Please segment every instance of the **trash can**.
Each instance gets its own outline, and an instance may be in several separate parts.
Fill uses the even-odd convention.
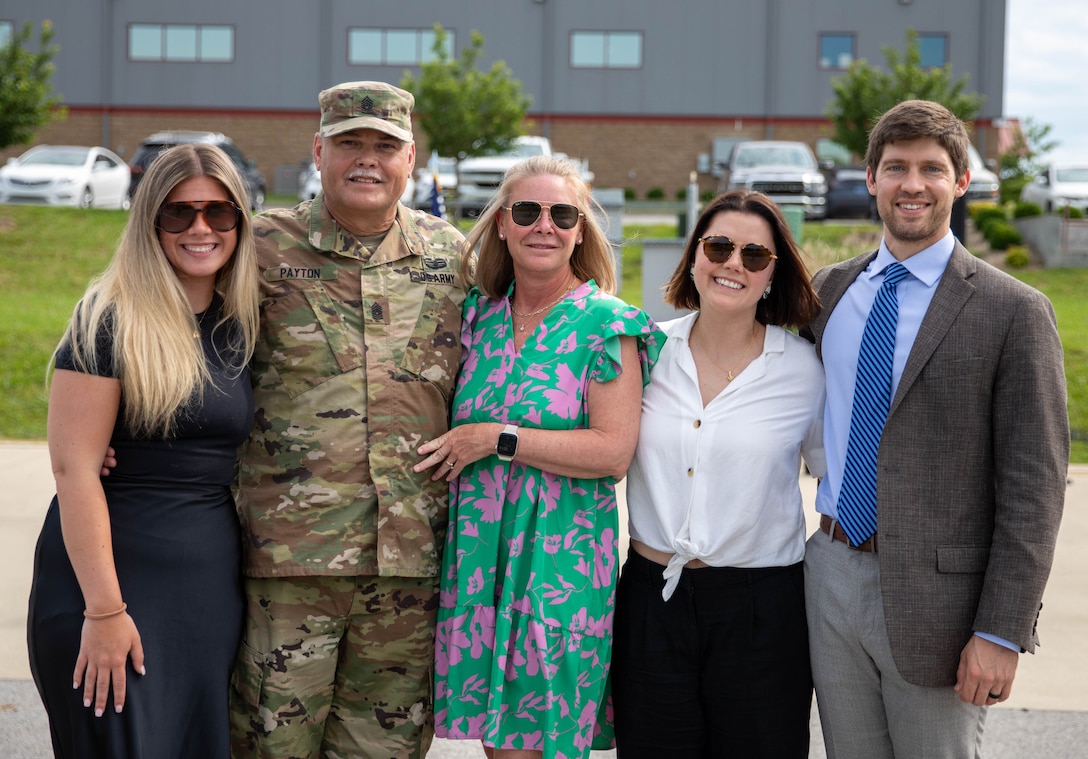
[[[796,243],[800,245],[803,240],[804,210],[803,206],[797,205],[781,205],[780,207],[789,226]]]

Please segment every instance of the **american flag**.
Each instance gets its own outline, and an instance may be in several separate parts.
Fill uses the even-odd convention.
[[[437,171],[433,172],[433,179],[431,203],[430,213],[435,216],[444,219],[446,218],[446,212],[443,194]]]

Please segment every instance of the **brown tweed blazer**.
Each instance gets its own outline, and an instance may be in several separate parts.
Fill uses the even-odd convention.
[[[1069,433],[1062,349],[1052,306],[1044,295],[972,256],[958,241],[918,333],[891,405],[878,456],[877,488],[880,574],[886,621],[895,663],[905,680],[925,687],[954,685],[960,653],[974,630],[994,634],[1033,652],[1037,642],[1036,623],[1051,564],[1064,501],[1069,451]],[[824,307],[810,329],[822,359],[822,338],[828,317],[847,288],[875,256],[874,252],[820,270],[814,281]]]

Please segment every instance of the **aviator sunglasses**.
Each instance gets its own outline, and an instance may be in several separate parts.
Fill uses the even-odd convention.
[[[698,239],[702,244],[703,252],[707,259],[715,264],[724,264],[730,259],[736,248],[736,243],[728,237],[720,234]],[[750,272],[760,272],[767,268],[771,260],[777,259],[776,255],[763,245],[749,243],[740,248],[742,266]]]
[[[548,210],[552,223],[557,227],[564,230],[572,229],[577,223],[582,214],[577,207],[569,204],[557,203],[550,206],[544,206],[540,203],[535,201],[516,201],[509,207],[501,207],[509,211],[512,221],[519,226],[526,227],[535,223],[544,209]]]
[[[230,201],[204,201],[202,207],[190,202],[179,202],[165,203],[160,207],[156,220],[156,227],[165,232],[174,234],[186,231],[194,222],[198,213],[202,215],[207,225],[214,231],[224,233],[235,229],[240,221],[242,211]]]

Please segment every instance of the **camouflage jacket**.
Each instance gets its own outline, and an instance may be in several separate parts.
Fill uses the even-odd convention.
[[[448,485],[412,471],[418,444],[448,431],[450,405],[459,363],[461,308],[465,293],[459,273],[460,232],[442,220],[399,205],[396,222],[373,255],[330,217],[321,196],[294,208],[268,211],[254,219],[261,276],[261,331],[252,365],[257,420],[240,457],[237,502],[246,540],[244,569],[249,576],[366,575],[437,577],[448,516]]]

